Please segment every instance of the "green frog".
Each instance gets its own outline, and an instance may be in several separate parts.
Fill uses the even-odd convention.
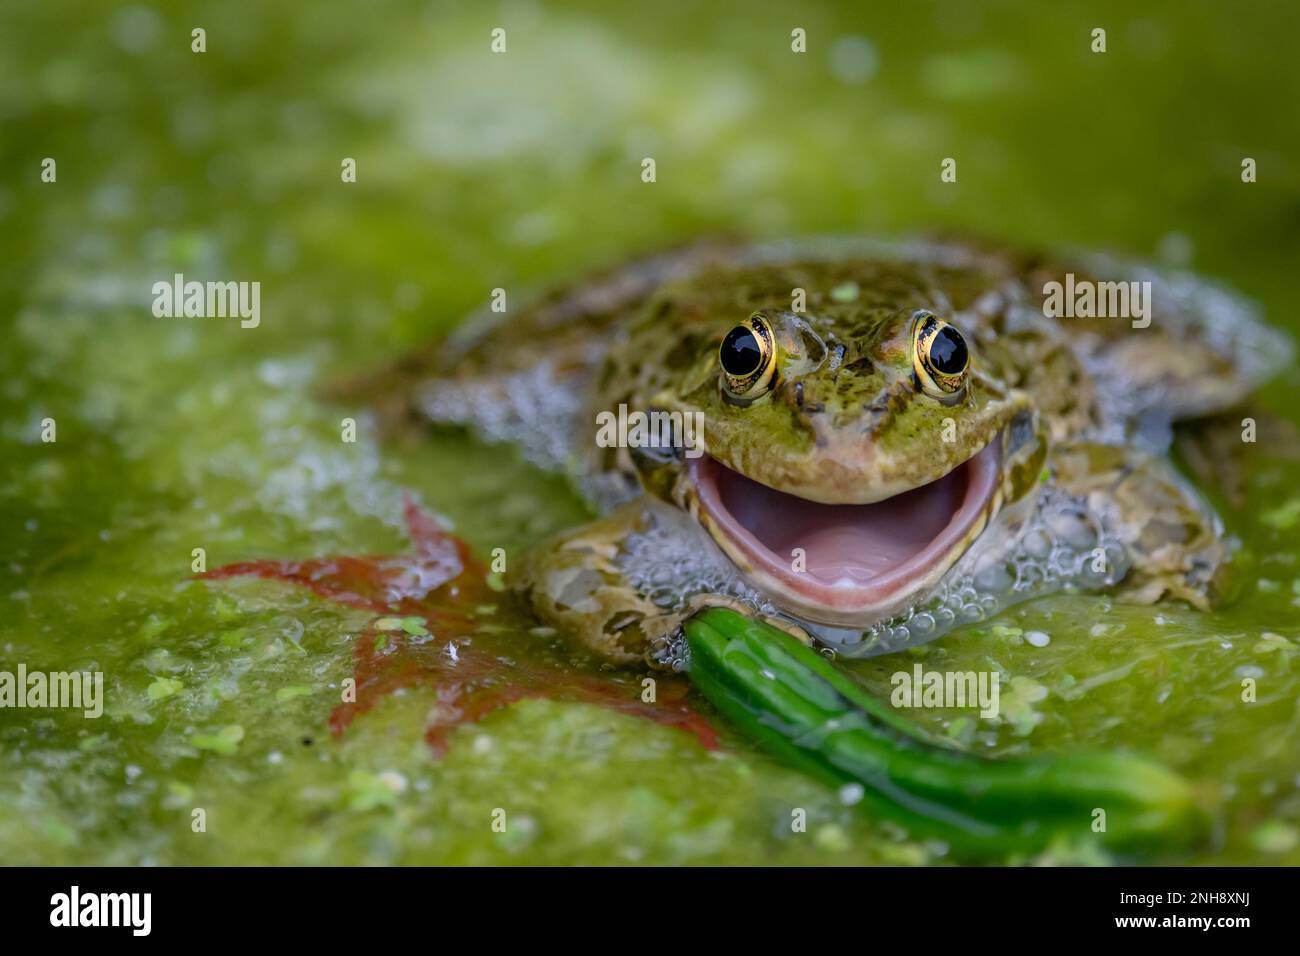
[[[804,641],[853,657],[884,653],[932,640],[1029,598],[1066,589],[1108,591],[1141,603],[1175,598],[1206,609],[1230,595],[1235,544],[1206,500],[1166,458],[1173,422],[1230,409],[1291,359],[1290,342],[1260,322],[1250,303],[1208,282],[1093,255],[1047,256],[964,240],[879,241],[838,239],[752,245],[704,243],[632,264],[542,296],[520,310],[482,313],[444,341],[366,384],[366,391],[425,421],[471,428],[488,441],[516,443],[537,466],[570,474],[599,515],[509,560],[506,580],[546,623],[574,637],[613,663],[681,667],[681,622],[704,606],[724,605],[761,617]],[[1148,294],[1142,321],[1086,307],[1056,318],[1046,290],[1067,281],[1071,290],[1120,281]],[[611,417],[639,412],[659,423],[659,441],[608,441]]]

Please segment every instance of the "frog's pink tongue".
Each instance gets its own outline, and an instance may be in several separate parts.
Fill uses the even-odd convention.
[[[961,507],[967,483],[965,468],[959,468],[937,481],[883,501],[862,505],[822,504],[776,491],[720,466],[715,477],[719,496],[734,519],[776,556],[790,556],[797,547],[804,550],[807,572],[829,584],[866,582],[916,556],[938,537]]]
[[[996,488],[999,455],[996,442],[943,477],[918,488],[881,501],[865,504],[822,504],[770,489],[705,456],[693,470],[701,506],[728,543],[740,550],[757,571],[790,587],[814,606],[824,605],[845,612],[878,606],[942,570],[980,522]],[[799,549],[803,552],[803,566],[798,567]]]

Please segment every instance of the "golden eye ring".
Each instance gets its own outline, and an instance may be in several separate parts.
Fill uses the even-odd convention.
[[[748,404],[770,391],[776,382],[777,364],[777,346],[770,324],[761,313],[755,312],[727,333],[719,348],[719,361],[722,371],[720,382],[724,397],[736,404]]]
[[[917,382],[925,393],[940,401],[949,402],[957,400],[970,375],[970,354],[965,339],[957,329],[928,311],[921,311],[915,314],[912,336],[913,369]]]

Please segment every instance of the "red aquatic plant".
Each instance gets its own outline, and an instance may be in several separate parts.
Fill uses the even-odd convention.
[[[332,557],[298,561],[256,560],[227,565],[205,573],[206,579],[252,576],[295,583],[325,599],[377,614],[356,639],[354,654],[355,701],[341,703],[330,716],[330,727],[339,736],[356,716],[375,706],[383,697],[402,688],[429,687],[436,697],[426,728],[426,739],[438,754],[445,750],[451,731],[515,701],[531,698],[586,702],[690,731],[709,749],[717,749],[717,732],[687,699],[690,687],[685,678],[656,674],[656,702],[642,701],[642,674],[602,672],[541,629],[507,595],[492,588],[486,567],[474,557],[465,543],[446,530],[407,495],[403,512],[412,549],[406,554]]]

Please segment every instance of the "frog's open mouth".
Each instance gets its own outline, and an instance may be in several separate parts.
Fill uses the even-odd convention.
[[[769,488],[705,456],[692,463],[692,477],[698,496],[700,519],[720,546],[752,580],[779,602],[815,621],[839,624],[870,624],[906,607],[911,597],[936,583],[982,530],[996,502],[999,479],[999,442],[993,441],[980,452],[937,480],[883,500],[865,504],[824,504]]]

